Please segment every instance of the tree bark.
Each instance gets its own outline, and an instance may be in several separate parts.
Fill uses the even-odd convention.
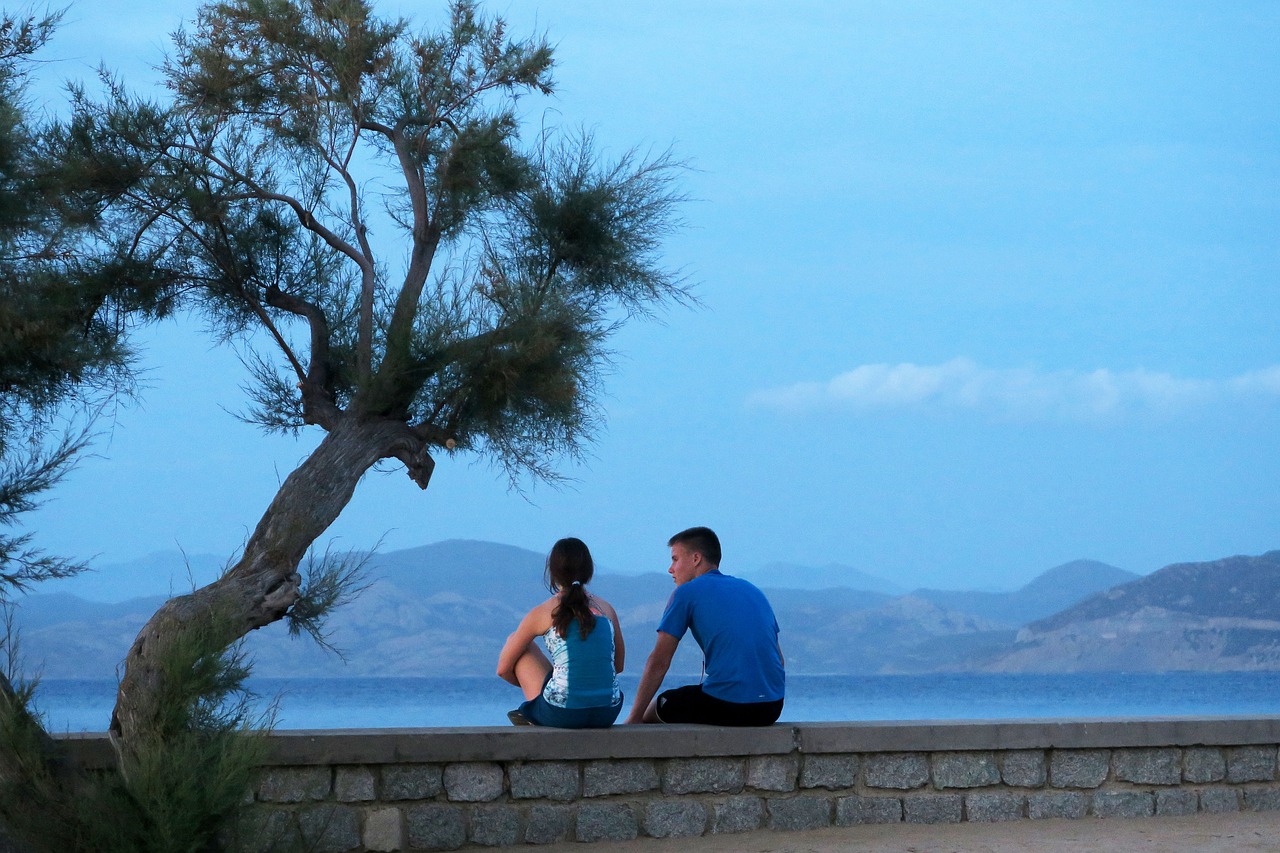
[[[334,521],[352,497],[356,485],[367,470],[384,457],[427,457],[424,440],[398,420],[361,420],[346,414],[330,430],[313,453],[286,479],[251,536],[238,563],[220,579],[189,594],[170,599],[149,620],[135,640],[127,656],[110,727],[118,752],[157,726],[160,717],[158,700],[164,680],[163,657],[189,631],[215,629],[221,634],[215,638],[219,648],[225,648],[251,631],[281,619],[297,599],[301,580],[296,568],[310,546]]]

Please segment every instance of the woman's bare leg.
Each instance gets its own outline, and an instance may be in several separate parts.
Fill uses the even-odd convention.
[[[547,674],[553,669],[545,654],[532,641],[524,654],[517,661],[515,667],[515,674],[526,700],[532,699],[541,693]]]

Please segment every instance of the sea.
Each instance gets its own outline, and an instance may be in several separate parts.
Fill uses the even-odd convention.
[[[844,721],[1030,719],[1126,717],[1280,715],[1280,672],[1192,673],[843,675],[788,675],[783,722]],[[400,728],[509,725],[506,715],[521,699],[517,689],[494,677],[252,678],[248,684],[259,712],[273,714],[276,730]],[[36,706],[50,732],[97,732],[107,729],[117,685],[114,680],[49,679],[38,682]],[[636,687],[636,677],[622,677],[622,689],[630,696]],[[669,675],[664,688],[697,680]]]

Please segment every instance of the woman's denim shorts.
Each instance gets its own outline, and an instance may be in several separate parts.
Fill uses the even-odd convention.
[[[564,728],[605,728],[613,725],[622,707],[621,701],[614,705],[583,708],[564,708],[551,705],[540,692],[535,698],[523,702],[518,709],[525,718],[537,725]]]

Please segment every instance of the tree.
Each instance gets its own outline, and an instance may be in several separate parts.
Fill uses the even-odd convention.
[[[153,271],[111,237],[107,211],[139,177],[138,162],[81,156],[90,138],[54,118],[33,117],[28,94],[35,54],[50,40],[62,13],[0,15],[0,530],[12,529],[70,469],[87,445],[98,413],[134,390],[127,331],[131,323],[164,314],[169,303],[163,283],[153,277]],[[9,597],[44,579],[69,576],[86,568],[81,562],[49,554],[34,544],[31,535],[0,532],[0,606],[7,607]]]
[[[118,252],[115,242],[103,235],[104,213],[138,175],[123,163],[77,156],[84,146],[69,129],[52,119],[32,121],[28,93],[33,56],[49,41],[61,18],[60,13],[0,15],[0,530],[12,529],[68,471],[88,442],[96,412],[133,388],[130,355],[124,339],[130,317],[163,314],[162,288],[151,287],[149,272]],[[10,595],[44,579],[70,576],[86,568],[81,562],[49,554],[34,544],[31,535],[0,532],[0,607],[7,611]],[[7,670],[0,673],[0,699],[12,703],[15,695]],[[55,428],[69,415],[78,426]]]
[[[93,209],[103,198],[78,178],[73,164],[60,161],[44,127],[31,124],[25,99],[32,56],[48,41],[60,16],[50,15],[6,15],[0,19],[0,526],[13,527],[64,474],[86,442],[82,431],[65,432],[61,440],[47,441],[50,424],[67,401],[97,402],[124,387],[126,357],[120,342],[118,325],[112,322],[110,295],[94,282]],[[0,600],[42,579],[70,575],[82,568],[79,563],[47,554],[32,544],[30,535],[0,535]]]
[[[156,277],[148,258],[119,239],[112,207],[141,176],[141,159],[102,157],[95,143],[112,129],[31,117],[27,96],[32,57],[53,36],[59,14],[0,16],[0,526],[11,528],[59,481],[89,442],[97,412],[134,388],[126,336],[131,323],[166,313],[174,282]],[[159,661],[171,674],[151,742],[135,743],[117,774],[77,773],[65,761],[30,705],[37,685],[20,677],[9,596],[43,580],[75,574],[84,564],[46,553],[27,535],[0,534],[0,848],[13,832],[24,850],[74,851],[205,849],[219,836],[225,817],[239,806],[262,751],[262,739],[243,736],[249,727],[262,728],[239,692],[246,670],[240,658],[209,625],[194,625]],[[68,418],[80,425],[58,428]]]
[[[444,30],[415,36],[404,22],[378,20],[364,0],[225,0],[203,6],[192,31],[179,34],[165,69],[174,104],[152,108],[116,87],[104,104],[80,96],[73,126],[88,141],[78,154],[145,170],[113,215],[127,258],[147,263],[147,279],[201,312],[224,339],[241,342],[256,381],[247,418],[272,431],[323,430],[318,447],[287,477],[229,570],[216,582],[166,603],[143,628],[128,654],[111,728],[125,747],[156,727],[165,674],[158,661],[193,628],[218,613],[228,645],[249,631],[287,617],[305,626],[318,590],[305,588],[297,567],[306,551],[340,514],[364,473],[381,460],[398,460],[415,483],[426,489],[438,454],[471,452],[496,460],[513,477],[555,478],[555,459],[578,452],[595,428],[595,396],[610,334],[627,319],[689,297],[680,279],[659,262],[659,243],[674,225],[676,163],[628,154],[606,163],[587,134],[520,140],[519,97],[552,91],[552,50],[544,39],[510,40],[503,20],[483,17],[470,0],[454,0]],[[330,576],[318,593],[334,593]]]

